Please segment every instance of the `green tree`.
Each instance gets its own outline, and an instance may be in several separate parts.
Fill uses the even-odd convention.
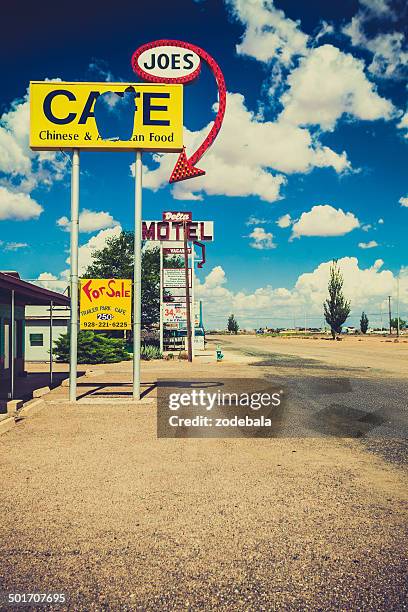
[[[164,257],[163,261],[164,267],[177,269],[181,269],[184,268],[184,255],[175,255],[168,257]]]
[[[235,318],[234,314],[231,314],[228,319],[227,326],[228,331],[231,333],[237,334],[239,327],[237,320]]]
[[[360,329],[363,334],[366,334],[368,329],[369,323],[368,317],[367,316],[365,312],[363,311],[361,316],[360,323]]]
[[[118,338],[112,338],[105,335],[89,330],[78,332],[78,363],[85,364],[113,363],[128,360],[132,357],[125,349],[125,340]],[[57,357],[57,361],[66,363],[69,362],[70,346],[70,333],[61,335],[55,342],[54,352]]]
[[[336,336],[341,333],[342,326],[350,314],[350,301],[346,300],[343,294],[343,277],[337,262],[337,260],[333,260],[330,270],[330,276],[328,286],[329,297],[324,303],[324,315],[327,322],[330,326],[333,339],[336,339]]]
[[[105,247],[92,253],[92,262],[83,274],[83,278],[133,278],[134,244],[134,232],[122,231],[120,236],[108,238]],[[142,286],[142,326],[149,326],[159,321],[160,275],[160,251],[158,247],[151,249],[144,250],[142,254],[142,272],[141,276]]]
[[[396,317],[391,319],[391,328],[393,329],[397,329],[398,327],[398,318]],[[406,321],[400,318],[399,319],[399,324],[400,330],[406,328]]]

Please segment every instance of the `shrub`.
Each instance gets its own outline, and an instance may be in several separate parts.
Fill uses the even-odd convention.
[[[124,360],[128,360],[132,357],[125,349],[125,340],[118,338],[112,338],[105,335],[89,330],[78,332],[78,363],[85,364],[116,363]],[[55,343],[54,351],[58,362],[68,362],[70,351],[70,338],[69,334],[63,334]]]
[[[154,345],[148,345],[148,344],[142,346],[140,356],[141,354],[141,359],[146,360],[158,359],[162,359],[164,357],[163,356],[158,347]]]

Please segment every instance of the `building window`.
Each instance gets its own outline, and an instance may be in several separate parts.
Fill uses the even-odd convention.
[[[43,334],[41,333],[33,333],[35,334],[30,334],[30,346],[43,346]]]

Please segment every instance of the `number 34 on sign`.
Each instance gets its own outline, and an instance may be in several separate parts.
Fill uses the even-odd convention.
[[[80,329],[131,329],[132,280],[128,279],[82,279],[80,285]]]

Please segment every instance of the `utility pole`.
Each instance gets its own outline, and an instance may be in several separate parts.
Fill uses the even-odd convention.
[[[186,293],[187,335],[187,347],[188,361],[192,363],[192,338],[191,321],[190,298],[189,276],[188,257],[187,227],[187,223],[185,220],[183,223],[184,251],[184,259],[185,275]]]
[[[399,337],[400,333],[400,321],[399,302],[399,275],[398,273],[397,280],[397,337]]]
[[[388,298],[389,312],[389,333],[391,336],[392,332],[392,326],[391,321],[392,317],[391,312],[391,297],[389,294]]]

